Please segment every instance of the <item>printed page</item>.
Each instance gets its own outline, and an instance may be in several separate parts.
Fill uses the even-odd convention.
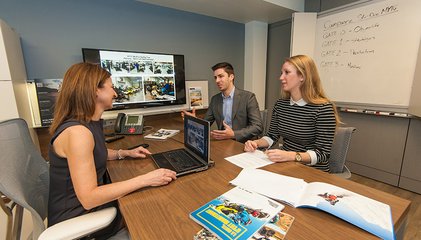
[[[286,235],[292,224],[294,220],[294,217],[290,215],[283,212],[279,212],[276,216],[258,231],[251,239],[256,240],[268,239],[271,240],[281,240],[286,239]]]
[[[302,197],[301,201],[299,205],[304,206],[314,207],[329,213],[353,224],[383,239],[394,239],[394,233],[390,206],[381,202],[374,200],[353,192],[327,183],[314,182],[308,184],[305,193]]]
[[[202,109],[203,107],[202,91],[201,87],[191,87],[187,88],[189,89],[190,107],[191,110],[193,108],[198,109]]]
[[[290,177],[282,175],[259,169],[243,169],[240,173],[235,179],[230,182],[231,184],[245,188],[256,192],[271,198],[279,200],[291,205],[294,206],[298,203],[302,195],[307,184],[304,180],[297,178]]]
[[[271,161],[270,161],[265,153],[259,150],[257,150],[253,152],[246,152],[232,156],[225,158],[228,161],[240,167],[245,169],[248,168],[258,168],[271,164],[275,163]]]
[[[151,133],[145,136],[146,139],[153,139],[164,140],[175,135],[181,131],[179,130],[163,129],[159,129],[159,130],[153,133]]]
[[[205,228],[203,228],[193,236],[193,240],[219,240],[219,238],[214,234]]]

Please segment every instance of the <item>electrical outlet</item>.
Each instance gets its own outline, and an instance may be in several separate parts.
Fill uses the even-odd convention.
[[[104,120],[103,122],[103,126],[104,128],[108,127],[113,126],[115,125],[115,121],[117,120],[113,119],[107,119],[109,120]]]

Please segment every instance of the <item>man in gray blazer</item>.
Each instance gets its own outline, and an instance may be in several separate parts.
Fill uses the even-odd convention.
[[[216,139],[234,139],[240,142],[244,142],[257,137],[263,130],[263,126],[260,114],[259,106],[254,93],[236,88],[234,85],[234,79],[235,77],[233,68],[231,64],[224,62],[215,65],[211,68],[214,72],[214,78],[218,88],[222,92],[213,96],[207,111],[204,117],[204,119],[211,122],[211,123],[216,122],[218,129],[211,132],[211,136]],[[182,115],[186,114],[195,116],[195,108],[191,113],[183,110]]]

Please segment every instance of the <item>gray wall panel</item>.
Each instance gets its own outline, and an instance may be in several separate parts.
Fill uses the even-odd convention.
[[[244,24],[237,23],[191,13],[160,7],[131,0],[73,0],[69,1],[61,0],[45,0],[41,1],[21,0],[2,0],[0,4],[0,17],[20,34],[28,78],[61,78],[68,67],[74,63],[82,61],[81,47],[129,50],[152,52],[176,53],[185,55],[186,75],[187,80],[210,80],[210,96],[217,91],[210,66],[220,61],[228,61],[234,65],[237,77],[237,85],[243,89],[244,63],[244,39],[245,33]]]
[[[357,129],[353,136],[347,158],[348,161],[396,175],[400,174],[405,145],[409,119],[407,118],[380,116],[356,113],[346,113],[342,112],[341,115],[342,120],[347,126],[351,126]]]
[[[266,108],[269,109],[269,115],[271,113],[273,106],[276,101],[280,96],[280,79],[279,81],[281,65],[284,59],[290,55],[291,26],[291,19],[272,24],[269,25],[268,34],[268,42],[267,65],[266,92],[266,98],[265,100]]]
[[[415,180],[419,181],[420,187],[421,189],[421,173],[420,175],[421,167],[421,144],[420,146],[421,140],[421,119],[411,119],[408,136],[407,140],[406,149],[402,169],[401,176]]]
[[[399,183],[399,187],[402,188],[415,192],[421,194],[421,182],[419,181],[414,180],[410,178],[402,177],[400,177]]]
[[[398,186],[399,182],[399,175],[395,174],[388,173],[377,169],[351,162],[347,162],[346,166],[350,169],[351,173],[353,173],[368,177],[372,179],[386,183],[394,186]]]

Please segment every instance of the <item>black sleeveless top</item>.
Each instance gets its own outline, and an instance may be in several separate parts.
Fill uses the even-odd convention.
[[[88,128],[93,134],[95,144],[93,153],[97,177],[97,184],[100,186],[111,182],[106,168],[108,154],[103,133],[103,121],[92,121],[86,125],[76,121],[67,121],[60,125],[52,137],[49,147],[50,177],[49,202],[48,205],[48,226],[51,226],[62,221],[91,212],[112,206],[116,207],[118,212],[116,217],[112,223],[107,227],[87,237],[87,238],[106,239],[118,232],[123,226],[122,218],[118,206],[117,201],[110,202],[90,210],[89,211],[83,208],[76,195],[70,174],[67,159],[59,156],[54,152],[53,143],[55,140],[66,128],[77,125],[82,125]]]

